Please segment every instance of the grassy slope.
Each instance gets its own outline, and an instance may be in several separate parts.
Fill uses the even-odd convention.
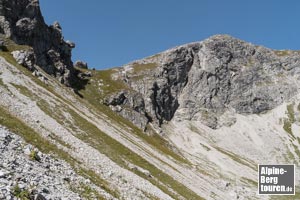
[[[179,194],[188,199],[199,199],[200,197],[172,178],[158,169],[141,157],[131,151],[126,147],[110,137],[95,127],[95,126],[84,119],[72,110],[68,109],[67,112],[70,113],[75,123],[73,128],[78,127],[86,133],[87,135],[81,137],[80,139],[89,143],[101,152],[105,154],[118,164],[128,169],[127,165],[123,160],[129,161],[136,165],[148,170],[155,177],[163,183],[169,186]],[[168,148],[168,142],[157,135],[149,136],[144,133],[125,119],[110,110],[111,109],[101,103],[106,95],[126,89],[128,89],[125,85],[118,81],[113,81],[111,78],[111,74],[116,71],[113,69],[100,71],[92,71],[92,78],[86,86],[84,90],[79,91],[83,98],[83,102],[85,100],[89,102],[93,108],[93,110],[103,113],[108,117],[110,121],[115,123],[119,126],[128,130],[133,134],[135,134],[162,153],[170,156],[179,162],[188,164],[188,161]],[[175,198],[178,198],[171,193],[164,186],[152,179],[137,171],[132,171],[136,174],[148,180],[165,192]],[[98,90],[99,83],[99,79],[103,85],[101,88],[105,91],[102,93]]]
[[[160,180],[165,185],[163,185],[139,172],[133,171],[140,176],[147,179],[167,193],[177,199],[177,196],[170,192],[163,186],[167,185],[179,194],[187,199],[202,199],[200,197],[180,183],[176,181],[168,175],[164,173],[142,158],[98,129],[93,125],[74,112],[68,110],[72,115],[75,120],[75,125],[86,131],[93,140],[85,139],[86,141],[90,143],[102,153],[104,153],[121,166],[126,167],[123,159],[130,161],[135,164],[150,171],[154,177]],[[97,111],[104,113],[109,117],[111,121],[117,122],[119,126],[132,130],[132,133],[137,135],[163,153],[169,155],[179,162],[184,163],[188,163],[185,159],[178,155],[168,148],[167,142],[157,135],[153,137],[148,136],[128,121],[114,113],[108,108],[100,103],[101,99],[106,95],[124,88],[123,83],[112,81],[110,76],[113,71],[111,70],[106,70],[104,71],[93,71],[93,78],[97,80],[103,80],[105,87],[105,91],[110,91],[102,94],[97,90],[97,82],[90,82],[85,89],[80,91],[83,96],[83,102],[88,101],[91,107]],[[66,153],[53,144],[41,137],[20,120],[11,115],[1,107],[0,124],[1,124],[7,127],[12,131],[22,136],[27,142],[32,144],[45,153],[53,152],[52,153],[70,163],[73,167],[77,168],[79,173],[91,179],[96,184],[100,186],[115,197],[120,196],[117,192],[110,189],[109,184],[94,173],[94,172],[85,170],[82,168],[78,168],[78,162],[72,158]],[[15,66],[39,85],[45,88],[56,96],[60,98],[62,102],[66,102],[63,98],[58,95],[51,87],[46,85],[37,78],[32,75],[31,72],[17,64],[10,52],[14,50],[29,48],[12,44],[8,46],[8,51],[0,52],[0,56],[4,57],[7,61]],[[24,88],[19,86],[19,89],[24,95],[32,97],[32,94]],[[46,111],[49,105],[40,105],[44,110],[46,114],[53,115],[50,110]],[[56,116],[51,116],[59,122],[62,123]],[[43,101],[37,100],[38,103]]]
[[[28,143],[32,144],[37,148],[44,153],[50,154],[53,156],[66,161],[75,169],[77,173],[82,175],[92,180],[96,184],[101,187],[109,193],[115,195],[113,196],[118,197],[117,193],[109,188],[109,184],[94,173],[86,170],[80,167],[80,164],[67,153],[60,149],[55,145],[51,143],[47,140],[41,136],[23,122],[11,114],[5,109],[0,107],[0,124],[6,127],[11,131],[19,135]],[[99,199],[105,199],[98,194],[98,193],[91,190],[89,194],[84,194],[86,197],[94,195]],[[82,188],[76,188],[75,191],[83,189],[84,192],[84,188],[89,187],[82,183]],[[90,198],[85,198],[88,199]]]
[[[154,148],[160,151],[165,154],[170,156],[176,160],[181,163],[189,164],[189,162],[180,155],[177,154],[170,149],[168,142],[156,134],[149,136],[141,130],[135,126],[129,121],[111,111],[111,109],[101,103],[107,95],[121,91],[125,89],[130,89],[126,85],[119,80],[113,81],[110,75],[115,72],[113,68],[109,70],[97,71],[92,71],[92,77],[86,86],[84,90],[79,91],[82,96],[86,100],[92,105],[94,109],[102,113],[105,113],[109,118],[111,120],[117,123],[125,128],[129,130],[134,134],[138,136],[148,143]],[[104,85],[99,90],[99,80],[103,80],[100,82]]]

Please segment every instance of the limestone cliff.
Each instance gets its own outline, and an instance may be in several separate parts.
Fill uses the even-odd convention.
[[[244,114],[262,113],[274,108],[298,93],[300,66],[300,54],[295,51],[275,51],[261,46],[257,46],[240,40],[227,35],[216,35],[203,41],[180,46],[161,53],[152,57],[130,63],[119,70],[117,74],[118,79],[124,81],[133,90],[141,96],[139,109],[133,108],[133,112],[145,113],[149,122],[152,120],[156,124],[160,125],[165,121],[169,121],[175,118],[179,120],[186,119],[200,121],[210,127],[216,129],[224,124],[220,118],[226,111]],[[121,101],[119,106],[126,104],[127,101]],[[234,124],[234,119],[226,124]],[[114,105],[109,100],[107,104]],[[133,92],[127,92],[128,96]]]

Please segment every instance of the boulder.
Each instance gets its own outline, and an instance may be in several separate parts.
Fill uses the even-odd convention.
[[[76,61],[74,65],[75,67],[83,69],[88,69],[88,64],[86,62],[82,61]]]
[[[35,69],[34,65],[35,61],[35,55],[33,51],[34,50],[21,50],[19,51],[14,51],[11,53],[14,58],[17,62],[19,64],[27,68],[31,71],[34,71]]]
[[[34,200],[47,200],[42,194],[38,193],[38,194],[34,196]]]

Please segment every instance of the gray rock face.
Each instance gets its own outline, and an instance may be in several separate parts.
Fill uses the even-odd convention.
[[[172,119],[179,105],[178,99],[181,92],[184,87],[188,81],[188,74],[193,64],[193,58],[192,49],[178,48],[171,54],[167,58],[166,64],[165,62],[158,71],[154,73],[154,76],[158,78],[153,82],[151,90],[148,94],[151,100],[151,104],[146,106],[147,110],[149,110],[151,115],[155,116],[158,120],[161,125],[165,119],[168,121]]]
[[[195,62],[189,74],[189,82],[184,89],[181,95],[180,102],[180,110],[184,117],[188,119],[194,119],[209,122],[211,128],[216,128],[219,116],[229,109],[234,109],[237,113],[246,114],[257,114],[272,109],[297,93],[297,87],[295,75],[299,76],[299,65],[300,57],[298,53],[291,53],[288,59],[278,56],[272,50],[255,46],[228,36],[217,36],[207,39],[199,45],[199,51],[195,52],[194,57]],[[294,66],[292,71],[286,70],[283,66],[283,60],[288,60],[288,66]]]
[[[105,104],[111,107],[111,109],[130,121],[138,127],[144,130],[146,126],[151,119],[150,119],[145,111],[145,105],[144,100],[141,94],[134,92],[127,92],[123,91],[106,98],[106,99],[104,103]]]
[[[38,0],[0,0],[0,33],[1,33],[10,38],[18,44],[31,46],[33,48],[36,59],[36,64],[38,65],[49,74],[58,77],[63,84],[70,85],[74,81],[75,73],[71,59],[71,51],[75,46],[75,44],[69,41],[64,41],[61,28],[57,21],[51,26],[47,26],[44,21],[43,17],[41,13]]]
[[[33,51],[31,50],[23,50],[19,51],[14,51],[11,53],[17,62],[19,64],[27,68],[32,71],[36,70],[35,69],[34,65],[35,61],[35,55]]]
[[[142,97],[144,104],[144,111],[148,117],[152,119],[154,123],[159,125],[174,118],[180,120],[184,119],[191,120],[198,120],[210,127],[215,129],[222,126],[219,122],[221,116],[228,110],[233,110],[237,113],[244,114],[258,114],[274,108],[298,93],[298,89],[300,74],[300,53],[291,51],[276,51],[262,47],[253,45],[226,35],[217,35],[200,42],[184,45],[167,51],[155,56],[155,59],[146,59],[134,62],[142,63],[155,62],[157,66],[154,70],[142,70],[142,72],[133,72],[127,69],[133,66],[133,62],[120,70],[119,77],[121,80],[125,80],[128,85]],[[115,102],[115,104],[122,105],[123,103]],[[225,124],[231,124],[229,121]]]

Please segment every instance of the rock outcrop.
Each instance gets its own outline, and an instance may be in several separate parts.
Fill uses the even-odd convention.
[[[0,32],[18,44],[32,46],[35,56],[35,64],[39,65],[41,68],[49,74],[55,76],[63,83],[67,85],[71,85],[75,78],[75,72],[71,58],[71,51],[75,46],[75,44],[69,41],[64,41],[61,27],[57,21],[53,25],[49,26],[45,23],[41,13],[38,0],[0,0]]]
[[[268,111],[279,105],[293,96],[298,92],[298,79],[300,76],[300,53],[291,51],[276,51],[259,46],[253,45],[226,35],[217,35],[203,41],[180,46],[162,53],[153,57],[131,63],[119,70],[119,80],[125,80],[126,84],[140,95],[144,104],[142,109],[148,118],[153,119],[154,123],[159,125],[174,118],[178,120],[188,119],[201,121],[208,126],[215,129],[221,126],[220,117],[227,111],[243,114],[257,114]],[[152,63],[157,66],[152,70],[147,69],[147,63]],[[134,69],[137,63],[145,68],[138,71]],[[126,105],[122,102],[112,102],[108,104]]]
[[[17,62],[19,64],[27,68],[31,71],[34,71],[35,69],[34,65],[35,63],[35,55],[33,51],[31,50],[22,50],[18,51],[14,51],[11,53]]]
[[[75,67],[83,69],[88,69],[88,64],[86,62],[82,61],[78,60],[80,61],[76,61],[74,64]]]
[[[145,110],[145,104],[142,95],[136,92],[123,91],[106,98],[106,99],[104,103],[105,105],[110,106],[112,110],[118,113],[125,118],[129,120],[138,127],[144,130],[145,130],[147,123],[153,120],[147,115],[147,114]]]

